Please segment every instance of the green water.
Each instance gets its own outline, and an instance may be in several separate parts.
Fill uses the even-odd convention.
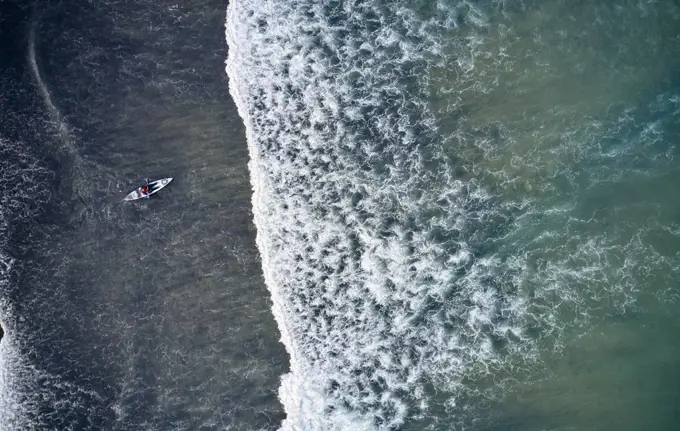
[[[475,180],[512,219],[488,245],[497,260],[498,276],[513,284],[528,304],[526,324],[535,327],[536,348],[524,356],[508,354],[506,362],[489,373],[481,369],[466,384],[475,393],[454,403],[445,395],[429,417],[440,416],[440,421],[413,421],[414,429],[427,423],[432,429],[463,428],[505,430],[674,430],[680,428],[678,354],[680,258],[680,204],[676,196],[680,180],[677,143],[680,130],[680,88],[677,76],[680,48],[680,6],[666,2],[548,2],[498,3],[458,9],[464,25],[443,35],[443,61],[430,69],[427,94],[453,166]]]

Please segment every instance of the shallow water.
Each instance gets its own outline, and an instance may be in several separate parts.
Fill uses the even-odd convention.
[[[552,2],[296,2],[236,0],[227,14],[230,89],[246,125],[254,193],[254,213],[266,282],[274,301],[274,313],[291,359],[291,371],[283,379],[279,395],[288,414],[283,429],[641,429],[676,429],[678,418],[672,406],[676,385],[671,365],[676,353],[677,282],[680,275],[678,205],[673,192],[680,179],[675,140],[680,124],[680,91],[674,72],[677,68],[679,8],[666,3]]]

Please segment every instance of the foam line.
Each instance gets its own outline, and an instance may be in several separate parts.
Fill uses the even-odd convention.
[[[73,151],[72,141],[68,126],[63,119],[61,114],[53,102],[50,92],[46,84],[41,75],[36,56],[36,27],[37,23],[34,21],[30,30],[28,46],[28,60],[31,68],[32,74],[43,100],[47,108],[51,118],[55,125],[62,142],[69,151]]]

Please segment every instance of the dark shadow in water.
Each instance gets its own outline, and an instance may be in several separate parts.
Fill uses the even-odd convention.
[[[2,19],[1,62],[11,58],[1,78],[3,139],[25,143],[25,152],[43,169],[30,180],[47,192],[37,197],[34,215],[12,219],[14,237],[7,248],[17,262],[7,315],[25,317],[10,324],[22,356],[43,376],[39,380],[25,382],[26,403],[31,403],[33,427],[48,429],[199,429],[277,429],[284,416],[276,396],[280,375],[287,370],[287,357],[280,343],[254,242],[246,148],[241,120],[230,100],[224,70],[224,2],[175,4],[155,1],[111,1],[96,5],[45,1],[31,6],[3,2],[0,12],[11,11]],[[121,198],[144,179],[173,176],[176,181],[148,202],[123,203]],[[36,74],[28,61],[31,30],[34,34]]]

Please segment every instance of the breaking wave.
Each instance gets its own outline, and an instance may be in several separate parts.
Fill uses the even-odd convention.
[[[545,139],[521,161],[510,156],[526,142],[520,124],[505,118],[479,126],[472,106],[461,102],[481,64],[476,60],[492,15],[468,1],[419,9],[407,2],[294,2],[237,0],[229,4],[226,26],[230,90],[247,128],[254,214],[265,278],[273,299],[273,310],[291,360],[291,371],[283,379],[279,395],[288,414],[283,429],[392,429],[413,421],[427,421],[428,410],[439,408],[454,410],[463,394],[484,391],[468,381],[488,377],[501,383],[504,370],[518,373],[526,364],[540,362],[542,353],[558,350],[567,331],[586,330],[591,318],[625,311],[634,306],[640,284],[654,285],[655,277],[678,277],[678,264],[658,251],[644,236],[657,228],[676,230],[678,226],[666,221],[641,228],[633,223],[615,224],[613,213],[588,213],[583,204],[600,193],[603,180],[620,188],[614,173],[639,171],[635,139],[652,136],[636,119],[649,111],[628,111],[561,129],[562,140]],[[672,169],[673,148],[648,145],[648,162],[660,171]],[[677,125],[677,114],[658,121]],[[448,40],[462,41],[454,50]],[[664,104],[675,99],[663,93]],[[623,157],[612,161],[612,150]],[[556,152],[566,157],[547,159]],[[448,82],[440,77],[447,68]],[[441,91],[431,94],[435,83]],[[621,200],[619,210],[630,204]]]
[[[43,204],[49,200],[50,194],[47,185],[53,174],[26,149],[25,143],[0,139],[0,322],[4,331],[0,346],[0,392],[3,396],[0,402],[0,429],[29,429],[37,423],[33,417],[39,396],[30,389],[30,382],[37,383],[37,374],[26,362],[21,354],[21,333],[25,317],[21,317],[16,311],[15,295],[22,268],[21,262],[18,258],[30,251],[35,217],[40,216]]]

